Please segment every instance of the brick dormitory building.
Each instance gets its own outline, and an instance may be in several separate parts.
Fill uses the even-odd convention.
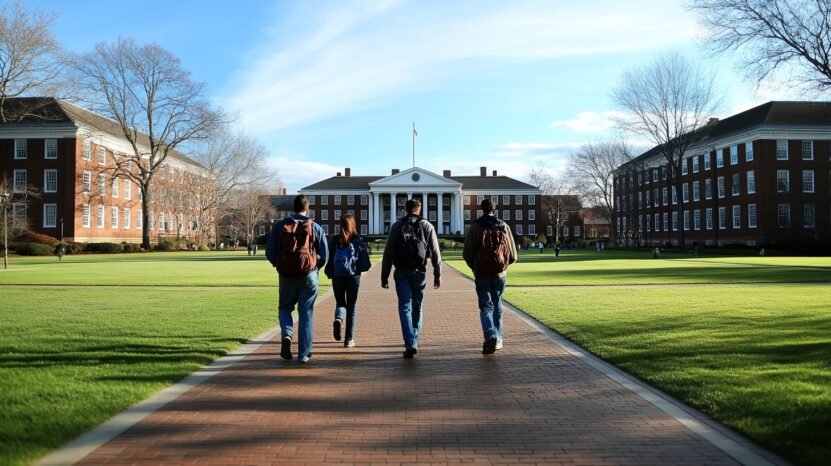
[[[700,140],[682,156],[680,193],[671,186],[668,163],[656,147],[618,168],[614,179],[618,242],[627,245],[677,245],[679,229],[683,228],[687,244],[698,242],[710,245],[733,245],[756,246],[806,244],[816,241],[828,242],[831,237],[831,102],[769,102],[719,121],[713,120]]]
[[[10,223],[21,225],[32,231],[58,237],[77,242],[142,242],[142,205],[141,192],[136,184],[123,177],[112,178],[111,173],[116,161],[133,150],[115,122],[65,101],[49,98],[7,99],[4,109],[8,112],[28,107],[27,116],[0,124],[0,176],[10,180],[12,212]],[[196,237],[196,214],[191,187],[199,177],[208,176],[204,168],[183,154],[172,151],[154,180],[149,200],[151,212],[149,225],[153,242],[162,237]],[[25,196],[27,190],[38,191],[38,197]],[[128,166],[135,172],[138,167]]]

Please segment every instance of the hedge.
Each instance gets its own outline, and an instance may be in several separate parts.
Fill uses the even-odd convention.
[[[32,242],[21,242],[14,245],[14,249],[17,254],[25,256],[45,256],[52,255],[55,250],[54,246]]]

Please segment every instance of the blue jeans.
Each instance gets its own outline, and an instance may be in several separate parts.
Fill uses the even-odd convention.
[[[345,321],[346,326],[345,341],[352,341],[354,337],[356,322],[356,304],[360,282],[360,275],[345,277],[333,277],[332,284],[336,303],[335,320]]]
[[[478,298],[478,302],[480,310],[480,317],[483,333],[485,339],[495,336],[500,340],[502,339],[502,297],[506,283],[506,276],[488,275],[486,276],[478,276],[475,280],[475,286]]]
[[[299,318],[298,357],[302,358],[311,354],[313,343],[313,310],[318,288],[318,271],[313,271],[309,275],[301,277],[293,277],[279,276],[279,321],[283,338],[287,337],[292,338],[294,333],[294,324],[292,316],[293,309],[297,306]]]
[[[423,297],[426,285],[426,272],[411,270],[400,270],[396,269],[393,275],[398,301],[398,308],[403,337],[406,349],[417,349],[419,333],[423,322]]]

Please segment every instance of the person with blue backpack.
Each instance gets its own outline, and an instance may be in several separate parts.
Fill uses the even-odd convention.
[[[360,285],[361,273],[368,271],[371,267],[368,251],[362,239],[358,236],[354,215],[343,215],[340,220],[340,232],[331,238],[329,248],[333,256],[324,269],[325,274],[332,280],[332,285],[336,303],[335,317],[333,323],[333,335],[336,341],[341,341],[345,321],[345,332],[344,347],[355,347],[356,307],[358,292]]]

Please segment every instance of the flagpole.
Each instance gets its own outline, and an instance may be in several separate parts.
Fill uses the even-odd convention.
[[[415,127],[415,123],[413,120],[413,143],[412,164],[414,168],[415,166],[415,150],[417,132]]]

